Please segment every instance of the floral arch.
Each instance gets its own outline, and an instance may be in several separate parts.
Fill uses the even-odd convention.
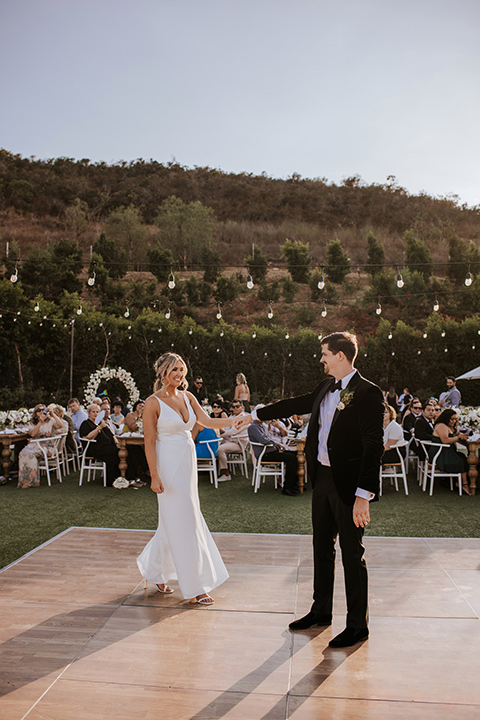
[[[140,397],[140,394],[132,375],[121,367],[115,368],[104,367],[91,374],[84,393],[84,401],[86,406],[90,405],[97,395],[97,391],[99,386],[102,381],[107,381],[115,378],[124,384],[129,394],[129,402],[131,407]]]

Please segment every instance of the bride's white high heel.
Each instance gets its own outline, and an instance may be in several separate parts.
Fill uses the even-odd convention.
[[[156,584],[156,585],[158,592],[165,594],[170,594],[174,593],[174,589],[169,587],[168,584]],[[147,590],[148,588],[148,580],[144,578],[143,585],[144,589]]]

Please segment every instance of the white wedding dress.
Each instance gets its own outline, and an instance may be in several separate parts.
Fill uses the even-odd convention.
[[[196,417],[186,395],[184,397],[189,416],[186,424],[180,415],[156,396],[160,406],[160,413],[157,424],[156,445],[157,469],[165,491],[157,494],[159,513],[158,529],[137,559],[137,563],[143,577],[152,583],[163,584],[176,578],[184,598],[192,598],[212,590],[228,579],[228,573],[201,512],[198,494],[198,480],[195,447],[190,431],[196,423]]]

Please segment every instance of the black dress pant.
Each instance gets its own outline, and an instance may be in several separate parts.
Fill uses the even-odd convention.
[[[366,564],[364,559],[363,528],[357,528],[353,521],[353,507],[345,504],[339,497],[332,476],[331,468],[318,464],[316,474],[312,500],[313,546],[314,554],[314,590],[312,612],[318,615],[328,615],[332,613],[335,564],[335,543],[338,534],[341,549],[344,572],[347,606],[347,619],[346,626],[359,630],[364,629],[368,623],[368,580]]]
[[[111,486],[116,478],[120,476],[118,449],[115,445],[110,446],[105,444],[99,447],[95,446],[92,448],[92,443],[89,448],[89,453],[91,448],[92,450],[92,455],[94,458],[106,463],[107,471],[107,486]],[[126,472],[126,478],[130,480],[135,479],[135,468],[128,465]]]
[[[284,488],[291,491],[294,491],[298,489],[298,476],[297,472],[298,464],[296,452],[287,450],[282,452],[274,450],[276,451],[265,452],[263,459],[265,461],[283,462],[285,465],[285,475]]]

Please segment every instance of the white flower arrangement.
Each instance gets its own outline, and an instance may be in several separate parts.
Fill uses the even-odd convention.
[[[121,367],[115,368],[104,367],[91,374],[84,393],[84,402],[86,407],[92,403],[97,394],[98,388],[101,382],[116,378],[124,384],[129,394],[129,402],[132,406],[140,397],[140,393],[131,374]]]
[[[0,411],[0,429],[12,429],[26,426],[30,424],[32,411],[25,408],[20,408],[17,410]]]
[[[476,407],[463,407],[456,409],[458,417],[458,425],[460,428],[467,427],[475,432],[480,432],[480,408]]]

